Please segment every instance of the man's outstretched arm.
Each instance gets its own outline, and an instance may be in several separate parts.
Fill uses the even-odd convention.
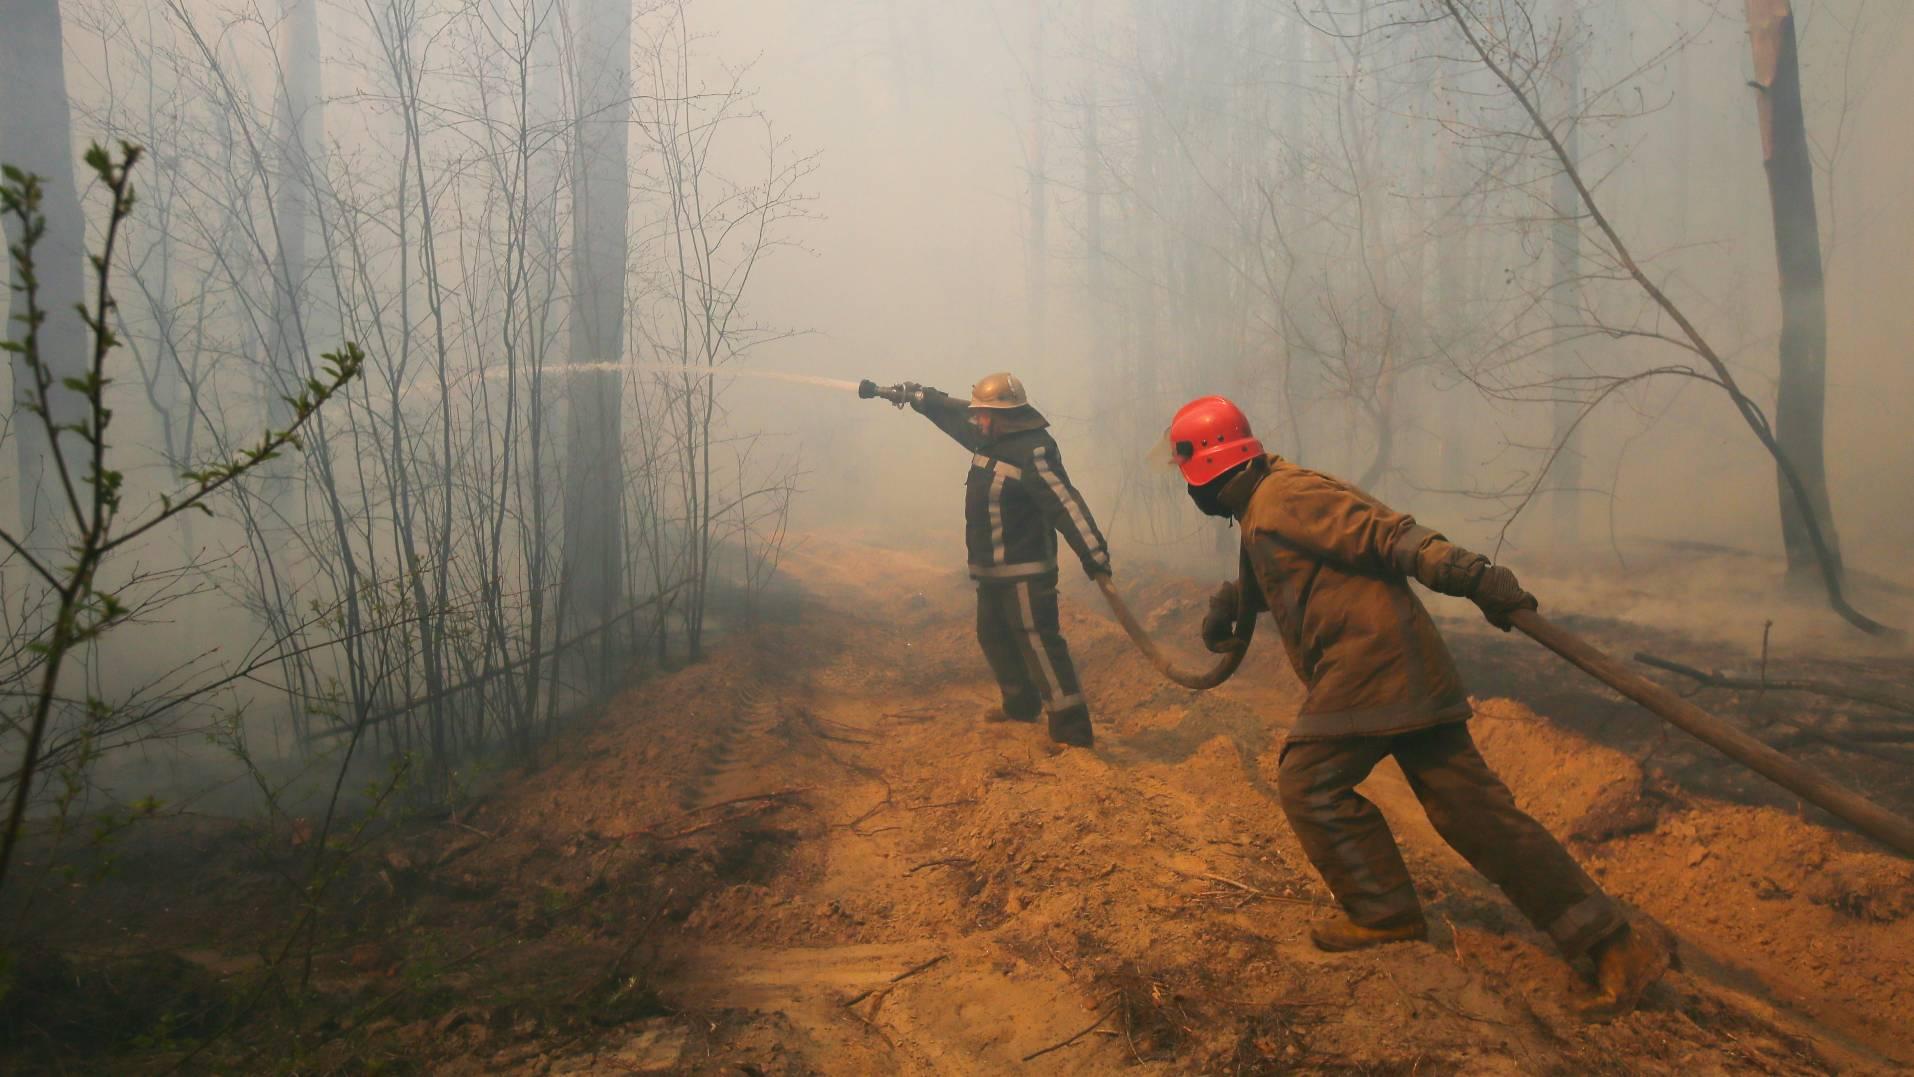
[[[968,402],[929,387],[918,387],[910,394],[911,408],[929,419],[943,431],[968,450],[975,452],[983,443],[983,435],[968,419]]]

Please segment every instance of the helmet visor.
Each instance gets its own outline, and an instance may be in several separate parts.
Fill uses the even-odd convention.
[[[1169,470],[1179,470],[1193,458],[1196,450],[1194,443],[1186,440],[1179,441],[1172,438],[1170,432],[1167,428],[1151,451],[1150,458],[1157,466]]]

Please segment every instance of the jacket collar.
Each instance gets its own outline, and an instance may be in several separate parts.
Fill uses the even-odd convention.
[[[1043,429],[1049,426],[1047,419],[1033,407],[1027,406],[998,413],[995,420],[997,427],[996,440],[1015,434]]]
[[[1218,503],[1228,510],[1234,518],[1240,520],[1246,512],[1251,499],[1257,489],[1270,472],[1272,465],[1280,459],[1272,454],[1251,461],[1242,473],[1229,480],[1217,496]]]

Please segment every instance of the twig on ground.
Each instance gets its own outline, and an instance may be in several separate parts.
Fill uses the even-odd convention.
[[[488,841],[493,840],[495,835],[454,818],[449,821],[451,825],[463,829]]]
[[[1105,1000],[1095,1020],[1089,1025],[1065,1039],[1022,1056],[1021,1061],[1026,1063],[1044,1055],[1069,1046],[1095,1031],[1113,1014],[1120,1000],[1120,992],[1112,992]]]
[[[876,780],[885,787],[885,795],[870,808],[846,824],[833,824],[834,828],[847,829],[860,836],[868,836],[868,832],[858,830],[861,824],[888,806],[892,806],[893,790],[888,781],[881,775],[876,775]]]
[[[682,822],[703,814],[725,808],[749,805],[745,810],[728,812],[719,818],[668,833],[659,833],[665,823],[609,837],[611,841],[621,842],[640,837],[649,837],[661,841],[673,841],[730,823],[769,812],[802,793],[810,792],[813,787],[801,787],[769,793],[748,795],[701,806],[685,812],[670,822]]]
[[[1451,932],[1453,952],[1458,964],[1466,966],[1466,960],[1463,954],[1461,943],[1461,937],[1452,919],[1444,915],[1443,920]]]
[[[868,998],[881,989],[887,993],[890,987],[927,970],[946,960],[949,954],[941,954],[908,969],[892,977],[879,988],[866,989],[842,1004],[847,1008],[852,1007]]]
[[[901,810],[910,811],[924,810],[968,805],[976,803],[975,798],[965,798],[951,801],[904,806]]]
[[[1205,880],[1220,883],[1241,891],[1261,897],[1267,897],[1274,896],[1262,890],[1234,880],[1211,873],[1204,873],[1200,877]]]
[[[973,858],[961,857],[949,857],[919,863],[908,870],[906,874],[911,875],[930,867],[943,866],[969,865],[974,863]]]
[[[702,806],[685,812],[685,816],[696,815],[737,804],[765,800],[780,800],[813,791],[815,787],[798,787],[770,793],[755,794],[733,798]]]
[[[775,801],[763,801],[745,810],[730,813],[722,817],[681,830],[666,834],[659,835],[651,830],[636,832],[641,835],[654,836],[661,841],[675,841],[695,834],[759,815],[766,814],[781,805]]]
[[[1510,1022],[1465,1011],[1432,994],[1408,990],[1386,969],[1382,969],[1382,974],[1402,995],[1424,1002],[1459,1018],[1475,1022],[1509,1028]]]
[[[1312,898],[1304,898],[1275,894],[1223,876],[1210,873],[1188,873],[1172,867],[1172,871],[1184,877],[1218,883],[1255,897],[1281,903],[1297,904],[1315,907],[1328,907],[1328,903]]]
[[[1766,619],[1764,623],[1759,673],[1759,679],[1763,692],[1767,688],[1767,675],[1770,646],[1770,635],[1775,622],[1771,619]]]

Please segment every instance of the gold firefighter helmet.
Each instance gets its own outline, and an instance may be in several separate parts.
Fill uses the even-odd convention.
[[[1020,379],[1008,372],[988,374],[972,386],[970,409],[1014,409],[1028,406],[1027,393]]]

